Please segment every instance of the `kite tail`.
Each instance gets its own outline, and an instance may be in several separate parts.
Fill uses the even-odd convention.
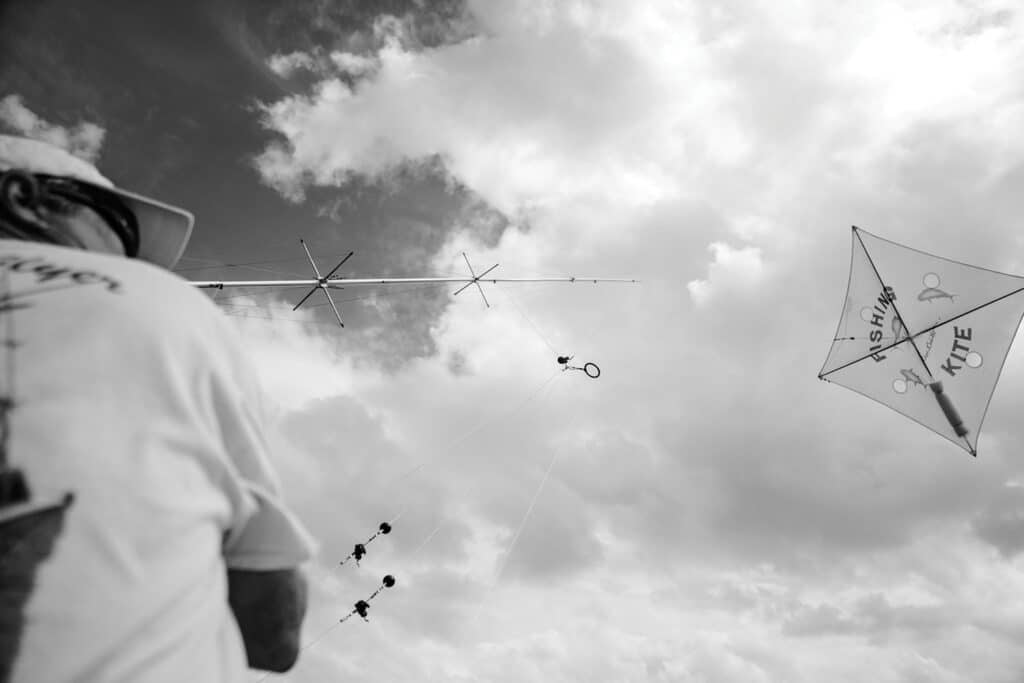
[[[968,434],[969,430],[965,427],[962,419],[948,396],[944,393],[941,381],[936,381],[929,385],[935,395],[940,407],[950,424],[953,428],[957,436],[964,437]]]

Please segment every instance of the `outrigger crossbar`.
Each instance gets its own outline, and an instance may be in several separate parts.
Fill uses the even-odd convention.
[[[293,311],[298,309],[309,297],[319,289],[324,293],[341,327],[344,327],[340,314],[329,292],[329,280],[355,252],[351,251],[325,276],[322,276],[304,241],[300,239],[301,243],[309,261],[317,278],[316,283],[310,291],[293,307]]]
[[[292,308],[296,310],[318,290],[323,291],[340,325],[345,327],[339,312],[329,291],[359,286],[413,284],[463,284],[452,295],[456,295],[475,284],[488,308],[489,304],[480,283],[575,283],[579,282],[606,283],[639,283],[639,279],[571,276],[564,277],[512,278],[484,277],[500,265],[496,264],[477,275],[466,254],[462,253],[470,272],[470,277],[423,277],[401,278],[353,278],[335,277],[335,273],[354,255],[351,251],[326,275],[321,274],[304,240],[300,240],[315,275],[315,279],[231,281],[189,281],[195,288],[223,289],[229,287],[311,287],[310,291]]]
[[[489,303],[479,283],[481,278],[488,273],[497,268],[499,264],[495,264],[482,273],[478,277],[475,273],[464,251],[462,254],[472,277],[471,281],[466,284],[453,293],[453,296],[457,295],[471,285],[475,284],[481,295],[486,306],[489,308]]]

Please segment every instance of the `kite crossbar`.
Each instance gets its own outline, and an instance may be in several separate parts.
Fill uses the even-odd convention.
[[[458,294],[473,284],[475,284],[483,299],[486,307],[490,307],[486,297],[479,283],[481,278],[488,273],[497,268],[499,264],[495,264],[477,276],[464,251],[462,254],[472,277],[470,281],[453,293],[453,296]]]

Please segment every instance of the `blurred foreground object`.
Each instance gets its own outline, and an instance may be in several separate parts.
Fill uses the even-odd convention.
[[[313,542],[282,500],[266,448],[261,388],[236,331],[212,303],[169,270],[185,249],[194,221],[188,212],[117,188],[92,166],[60,149],[34,140],[0,136],[0,406],[2,413],[0,480],[6,500],[0,511],[0,645],[0,681],[39,683],[178,680],[244,682],[248,665],[282,672],[294,664],[306,605],[305,579],[298,567],[312,556]]]

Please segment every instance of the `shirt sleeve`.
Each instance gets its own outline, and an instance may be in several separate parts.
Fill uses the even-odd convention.
[[[268,423],[265,415],[262,390],[254,368],[239,343],[229,361],[231,370],[225,378],[214,378],[214,405],[228,466],[228,476],[234,480],[226,483],[226,489],[234,489],[235,509],[226,532],[223,550],[227,566],[232,569],[273,570],[293,568],[312,558],[316,551],[316,543],[295,514],[285,505],[277,476],[270,462],[264,430]]]

